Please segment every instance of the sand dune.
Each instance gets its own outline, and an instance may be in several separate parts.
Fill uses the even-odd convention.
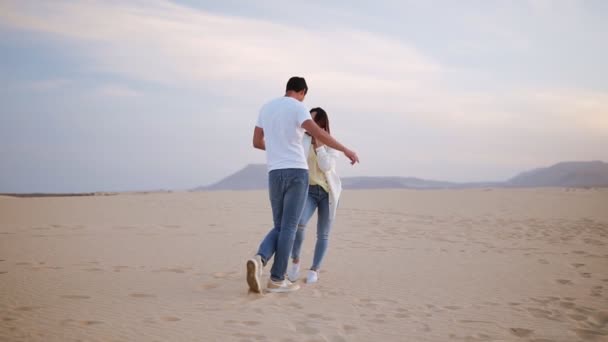
[[[608,190],[530,189],[418,191],[400,190],[345,192],[331,237],[328,255],[318,284],[304,285],[296,294],[248,294],[245,278],[245,262],[268,229],[271,217],[266,192],[215,192],[47,198],[0,197],[0,341],[462,341],[608,341]],[[310,265],[314,240],[313,221],[304,246],[304,266]]]

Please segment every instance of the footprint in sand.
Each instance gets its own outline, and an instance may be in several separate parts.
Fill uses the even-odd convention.
[[[126,230],[135,229],[138,227],[130,226],[116,226],[118,227],[114,227],[114,229],[121,230]]]
[[[118,265],[120,266],[113,266],[114,273],[115,272],[121,272],[122,270],[126,270],[130,268],[129,266],[122,266]]]
[[[522,337],[526,337],[532,334],[533,332],[533,330],[521,328],[510,328],[509,330],[511,334],[521,338]]]
[[[570,265],[575,268],[579,268],[585,266],[585,264],[583,263],[574,263]]]
[[[304,306],[300,304],[295,302],[292,302],[288,304],[287,305],[298,310],[300,310],[304,309]]]
[[[594,341],[599,340],[600,337],[604,336],[608,336],[608,332],[604,332],[599,330],[583,329],[574,329],[571,331],[574,331],[581,339],[586,340]]]
[[[590,315],[589,318],[590,322],[597,326],[601,327],[605,327],[608,323],[608,311],[600,311]]]
[[[308,317],[308,318],[321,320],[325,321],[329,321],[333,320],[333,318],[324,316],[324,315],[313,313],[305,315]]]
[[[533,316],[537,318],[546,318],[550,317],[552,313],[551,311],[534,308],[527,308],[528,312]]]
[[[586,321],[587,319],[587,317],[583,315],[575,314],[570,314],[566,316],[575,321]]]
[[[181,320],[181,318],[170,316],[165,316],[167,317],[162,317],[162,320],[166,322],[176,322]]]
[[[595,239],[585,238],[583,241],[587,244],[595,246],[603,246],[606,244],[603,242]]]
[[[213,277],[217,279],[223,279],[228,278],[237,274],[238,272],[233,271],[231,272],[216,272],[212,274]]]
[[[320,330],[314,327],[309,326],[307,321],[302,321],[304,322],[298,322],[296,325],[296,331],[297,333],[301,333],[307,335],[314,335],[320,333]]]
[[[42,308],[38,306],[23,306],[15,308],[16,311],[23,311],[27,312],[36,310]]]
[[[357,327],[356,326],[345,324],[347,325],[343,325],[342,328],[346,334],[353,334],[357,331]]]
[[[156,270],[152,271],[155,272],[168,272],[181,274],[186,272],[188,270],[192,268],[186,268],[174,267],[172,268],[163,268]]]
[[[203,289],[208,290],[210,290],[218,288],[220,285],[216,283],[210,283],[208,284],[204,284],[202,285]]]
[[[459,306],[458,306],[445,306],[444,308],[451,310],[458,310],[463,308]]]
[[[82,295],[62,295],[61,298],[72,299],[88,299],[92,298],[90,296]]]
[[[409,318],[410,316],[407,309],[403,308],[398,308],[396,311],[398,312],[394,314],[395,319],[396,318]]]
[[[331,336],[330,339],[331,342],[345,342],[349,341],[344,337],[339,335],[333,335],[335,336]]]
[[[573,284],[571,280],[563,279],[556,279],[555,281],[560,284],[565,285],[571,285]]]
[[[560,307],[567,309],[571,309],[575,307],[576,305],[575,303],[569,302],[561,302],[560,305]]]
[[[262,324],[261,322],[257,321],[242,321],[241,323],[244,325],[252,327],[250,326],[257,326]]]
[[[84,326],[88,326],[102,324],[104,323],[101,321],[86,320],[79,322]]]
[[[43,268],[48,269],[59,270],[64,269],[63,267],[57,266],[47,266]]]
[[[8,271],[0,271],[0,274],[4,274],[8,273]]]
[[[602,297],[603,286],[596,286],[592,287],[591,292],[590,290],[590,295],[593,297]]]
[[[243,340],[248,340],[253,339],[259,341],[264,341],[269,339],[264,335],[259,334],[249,333],[237,332],[239,333],[233,333],[232,336],[238,338],[245,339]]]
[[[128,296],[135,298],[156,298],[156,295],[151,294],[139,293],[132,293]]]

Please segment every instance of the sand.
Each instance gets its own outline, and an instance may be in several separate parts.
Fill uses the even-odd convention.
[[[249,294],[245,279],[245,264],[270,226],[271,213],[265,191],[138,194],[102,196],[47,198],[0,197],[0,341],[448,341],[608,341],[608,189],[481,189],[469,190],[411,191],[407,190],[345,191],[332,236],[319,284],[303,284],[300,291],[289,294]],[[303,267],[311,265],[315,229],[312,221],[303,249]]]

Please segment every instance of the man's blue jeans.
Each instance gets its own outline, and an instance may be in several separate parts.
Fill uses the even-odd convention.
[[[257,254],[260,255],[264,264],[276,253],[271,271],[271,279],[274,281],[281,281],[284,279],[288,264],[289,257],[294,243],[297,226],[305,204],[308,190],[308,170],[302,169],[281,169],[270,171],[268,176],[269,194],[272,210],[274,226],[266,236],[260,245]]]

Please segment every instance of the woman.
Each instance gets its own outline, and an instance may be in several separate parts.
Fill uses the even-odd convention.
[[[308,150],[309,184],[308,194],[302,215],[300,219],[292,251],[292,265],[288,270],[288,279],[295,282],[299,277],[300,263],[299,255],[304,237],[305,227],[316,209],[318,210],[317,239],[314,252],[313,263],[307,275],[307,283],[314,283],[318,281],[318,272],[327,249],[329,233],[334,220],[341,189],[341,181],[335,171],[335,162],[338,156],[338,152],[307,135],[304,141],[305,150]],[[326,112],[321,107],[310,109],[311,115],[316,124],[330,134],[329,120]]]

